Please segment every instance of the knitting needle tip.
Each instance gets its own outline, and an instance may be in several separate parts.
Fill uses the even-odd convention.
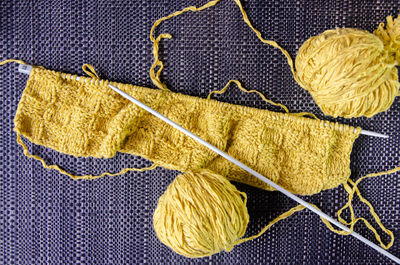
[[[379,133],[366,130],[362,130],[361,133],[362,134],[364,135],[378,137],[388,139],[389,137],[390,136]]]

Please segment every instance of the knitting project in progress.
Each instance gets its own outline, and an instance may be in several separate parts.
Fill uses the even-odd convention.
[[[343,184],[349,193],[349,201],[338,213],[349,207],[352,215],[351,228],[359,221],[365,222],[374,233],[383,248],[389,248],[393,243],[393,234],[383,226],[370,204],[363,199],[357,188],[360,179],[355,183],[348,179],[350,175],[350,155],[353,144],[362,129],[287,113],[279,113],[189,96],[165,90],[158,90],[99,79],[91,66],[86,65],[82,68],[90,77],[72,75],[53,71],[38,67],[33,68],[19,103],[14,122],[18,143],[22,145],[27,156],[40,160],[45,167],[55,169],[76,179],[93,179],[101,176],[74,176],[54,165],[48,166],[42,158],[30,154],[22,140],[21,135],[36,144],[45,146],[66,154],[82,157],[109,158],[120,152],[141,156],[154,162],[154,166],[139,169],[127,168],[117,173],[104,173],[100,175],[117,175],[133,170],[143,171],[160,166],[188,173],[179,176],[185,184],[187,177],[194,175],[209,183],[198,187],[216,190],[213,196],[207,195],[202,191],[197,190],[201,199],[196,200],[200,205],[199,211],[204,214],[204,207],[211,198],[217,198],[231,205],[232,201],[226,194],[235,194],[239,191],[232,185],[222,185],[223,189],[214,187],[217,183],[211,176],[222,181],[232,180],[268,190],[272,188],[246,172],[135,105],[108,88],[108,84],[112,84],[155,109],[214,145],[271,178],[275,182],[296,194],[309,195]],[[190,257],[201,257],[231,249],[235,245],[259,236],[275,223],[304,208],[301,204],[276,218],[257,235],[239,240],[243,235],[248,222],[248,214],[237,216],[241,223],[227,242],[227,234],[222,233],[221,245],[214,242],[217,237],[207,235],[216,225],[211,225],[203,231],[211,241],[204,250],[199,252],[199,246],[204,246],[205,242],[193,246],[178,242],[179,248],[167,240],[163,241],[178,253]],[[171,232],[179,238],[174,231],[165,227],[172,222],[160,223],[160,215],[165,214],[170,218],[176,218],[163,203],[174,203],[185,200],[184,192],[194,188],[193,183],[179,188],[179,197],[164,199],[175,184],[175,180],[160,200],[154,216],[155,228],[160,239],[172,237],[162,234]],[[372,214],[379,225],[392,239],[387,245],[383,244],[377,231],[363,218],[355,218],[351,203],[354,192],[371,208]],[[246,208],[246,201],[236,200],[234,207]],[[322,220],[332,231],[342,234],[347,232],[335,230],[327,221]],[[188,192],[185,199],[193,201],[194,192]],[[212,219],[231,219],[233,215],[223,215]],[[171,223],[179,225],[183,220]],[[191,225],[186,234],[193,230]]]
[[[270,101],[260,94],[265,101],[282,107],[287,113],[280,113],[205,99],[171,92],[159,77],[164,66],[158,55],[160,40],[172,37],[168,34],[161,34],[155,39],[153,35],[155,28],[165,20],[188,11],[199,11],[214,5],[220,1],[212,1],[201,7],[189,7],[156,21],[150,33],[155,61],[150,70],[150,77],[159,90],[100,79],[91,65],[84,65],[83,69],[90,77],[67,74],[38,67],[33,68],[19,103],[14,120],[18,143],[22,145],[27,156],[40,160],[45,167],[55,169],[76,179],[91,179],[107,175],[116,175],[131,171],[144,171],[159,166],[183,172],[168,188],[162,196],[154,213],[154,227],[160,240],[176,252],[187,257],[205,257],[224,250],[229,251],[236,245],[258,237],[275,223],[305,208],[299,205],[279,216],[254,236],[243,238],[249,219],[246,206],[247,195],[239,191],[228,181],[236,181],[267,190],[275,190],[268,185],[109,89],[107,85],[112,84],[243,163],[293,193],[301,195],[311,195],[343,185],[349,196],[348,202],[338,213],[339,221],[350,226],[351,232],[358,221],[364,222],[384,249],[393,245],[393,233],[384,227],[370,203],[362,197],[357,187],[362,179],[397,172],[399,168],[362,177],[356,183],[350,180],[350,156],[354,142],[361,132],[361,128],[321,120],[307,113],[289,113],[285,106]],[[275,42],[262,39],[260,32],[252,26],[239,1],[235,0],[246,22],[262,42],[280,49],[287,59],[295,80],[310,93],[326,115],[346,117],[371,116],[388,109],[398,93],[399,83],[395,66],[399,64],[398,40],[400,19],[388,18],[387,33],[382,24],[375,35],[362,31],[345,29],[325,32],[318,38],[312,38],[302,46],[296,59],[296,70],[289,54]],[[48,166],[42,158],[30,154],[21,136],[35,144],[44,146],[65,154],[82,157],[111,158],[118,152],[140,156],[154,162],[153,166],[139,169],[127,168],[117,173],[104,173],[99,176],[75,176],[55,165]],[[355,216],[352,206],[354,194],[369,207],[372,215],[379,226],[392,239],[385,245],[379,234],[366,219]],[[352,45],[361,46],[359,54],[368,54],[356,62],[345,53],[353,49]],[[248,93],[237,80],[231,80],[224,89],[214,93],[223,93],[232,82]],[[350,222],[343,219],[340,214],[348,208],[351,216]],[[341,235],[348,232],[335,230],[327,221],[323,220],[329,229]],[[377,70],[368,76],[368,67]],[[338,56],[331,51],[342,52],[343,57]]]
[[[108,81],[100,80],[88,80],[83,76],[76,82],[77,77],[35,67],[32,72],[21,98],[15,118],[15,131],[34,143],[51,148],[63,153],[76,156],[105,158],[114,157],[117,151],[141,156],[153,161],[160,166],[184,172],[201,168],[206,168],[227,177],[231,180],[242,182],[253,186],[271,190],[267,185],[165,123],[117,94],[108,88]],[[350,126],[327,122],[302,117],[193,97],[167,91],[122,84],[114,84],[118,87],[222,150],[269,177],[275,182],[295,193],[305,195],[315,194],[325,189],[333,188],[347,181],[350,174],[350,155],[354,140],[358,137],[360,130]]]

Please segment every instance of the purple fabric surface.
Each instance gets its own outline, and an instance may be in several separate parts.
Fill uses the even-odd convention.
[[[177,255],[159,242],[152,227],[152,214],[159,198],[170,183],[179,173],[161,168],[143,173],[131,173],[116,177],[107,177],[92,181],[75,181],[52,170],[44,169],[40,163],[25,157],[13,131],[13,120],[19,99],[28,77],[18,73],[15,64],[0,67],[1,114],[0,164],[0,264],[210,264],[390,264],[389,260],[355,239],[330,232],[313,213],[303,211],[275,225],[260,238],[235,247],[233,251],[201,259],[190,259]],[[150,28],[156,19],[191,5],[199,6],[207,1],[71,1],[7,1],[0,1],[0,60],[14,58],[55,70],[82,75],[81,65],[85,63],[93,64],[99,75],[105,79],[150,87],[149,69],[152,63],[152,45],[149,39]],[[162,42],[160,55],[166,66],[162,76],[171,90],[204,98],[212,90],[222,88],[229,79],[240,79],[245,87],[262,91],[267,98],[287,105],[292,112],[307,111],[326,119],[307,92],[301,89],[293,80],[285,59],[277,49],[263,45],[244,23],[238,9],[232,0],[223,0],[216,7],[197,13],[188,13],[163,24],[157,32],[170,32],[174,38]],[[295,56],[297,50],[305,40],[328,29],[339,27],[354,27],[372,31],[389,15],[397,15],[400,9],[399,1],[360,0],[326,1],[294,1],[242,1],[250,19],[266,38],[275,40]],[[370,119],[336,119],[341,122],[390,135],[390,140],[361,136],[355,143],[351,158],[352,180],[367,173],[390,169],[399,165],[399,123],[400,101],[396,99],[391,109]],[[399,173],[364,181],[360,188],[362,193],[374,206],[386,226],[394,232],[396,240],[390,252],[400,257],[400,188]],[[146,166],[152,163],[139,157],[121,154],[111,159],[83,159],[60,154],[52,150],[28,144],[29,149],[35,154],[76,174],[98,174],[105,171],[115,172],[125,167]],[[271,220],[296,204],[277,192],[268,192],[237,183],[238,189],[248,194],[248,207],[251,219],[246,235],[255,234]],[[343,188],[339,187],[304,199],[316,204],[325,212],[332,216],[344,204],[347,197]],[[222,101],[280,111],[266,104],[256,95],[243,94],[233,86],[226,94],[215,97]],[[366,206],[356,202],[355,207],[358,215],[372,219]],[[372,233],[363,225],[358,225],[356,231],[376,243]]]

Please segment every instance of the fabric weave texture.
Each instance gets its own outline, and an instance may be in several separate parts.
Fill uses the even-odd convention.
[[[2,122],[0,144],[2,175],[0,179],[0,264],[207,264],[391,264],[387,259],[355,239],[331,233],[312,212],[302,211],[277,224],[261,237],[238,246],[229,253],[221,253],[208,258],[192,260],[179,256],[159,242],[152,227],[152,215],[158,200],[168,185],[180,172],[159,168],[144,173],[132,172],[122,176],[103,178],[91,181],[75,181],[55,171],[44,169],[39,162],[24,157],[22,150],[17,144],[13,120],[28,77],[18,73],[14,65],[0,66],[0,82],[2,101],[0,112]],[[243,22],[239,11],[233,1],[227,0],[210,9],[196,13],[189,13],[161,25],[160,31],[172,33],[173,39],[162,41],[160,55],[165,63],[162,79],[172,91],[204,98],[210,91],[221,88],[231,79],[239,79],[246,88],[260,90],[269,99],[287,105],[291,112],[311,112],[322,118],[390,135],[389,140],[360,136],[355,142],[351,157],[351,179],[355,180],[367,173],[387,170],[399,165],[399,124],[400,103],[398,97],[390,109],[371,118],[335,119],[324,117],[309,94],[298,86],[293,79],[284,58],[278,50],[263,45]],[[148,75],[152,62],[152,45],[149,39],[150,28],[156,19],[191,5],[202,6],[206,1],[56,1],[0,1],[0,59],[15,58],[53,70],[82,75],[81,66],[85,63],[92,63],[102,79],[154,88]],[[250,19],[266,38],[275,40],[294,56],[303,42],[312,36],[334,27],[352,27],[372,31],[389,15],[397,15],[400,9],[399,1],[298,1],[241,1]],[[400,182],[398,174],[367,180],[360,185],[361,193],[374,205],[384,224],[394,232],[396,240],[389,252],[399,255]],[[143,167],[151,165],[150,161],[133,155],[117,153],[115,157],[107,159],[73,157],[37,145],[27,144],[31,152],[76,174],[99,174],[105,171],[117,172],[125,167]],[[239,190],[247,193],[250,222],[245,236],[255,234],[268,222],[295,205],[281,194],[235,183]],[[347,196],[343,187],[304,197],[332,216],[345,202]],[[233,87],[226,93],[213,98],[226,102],[275,111],[281,111],[264,103],[257,95],[244,94]],[[365,226],[358,226],[356,231],[373,241],[373,237]],[[355,207],[358,215],[370,217],[367,208],[360,204]]]

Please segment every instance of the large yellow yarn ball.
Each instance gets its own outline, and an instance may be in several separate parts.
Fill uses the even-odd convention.
[[[334,30],[328,30],[317,36],[312,37],[305,42],[299,50],[295,62],[297,80],[303,88],[309,91],[318,105],[325,114],[335,117],[339,116],[349,118],[363,116],[370,117],[389,108],[397,95],[400,86],[396,67],[399,63],[400,45],[400,18],[394,20],[388,16],[388,23],[385,30],[383,23],[373,34],[366,31],[349,28],[341,28]]]
[[[246,206],[246,197],[245,193],[239,192],[227,179],[220,175],[207,170],[203,170],[196,172],[188,172],[177,177],[160,198],[153,217],[154,227],[159,240],[177,253],[187,257],[194,258],[208,256],[223,251],[229,251],[233,249],[236,241],[244,235],[249,221],[249,217]]]

